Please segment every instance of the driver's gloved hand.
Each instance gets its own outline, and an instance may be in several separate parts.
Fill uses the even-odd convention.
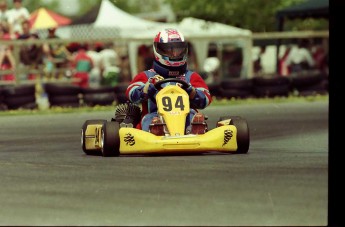
[[[151,83],[148,81],[145,85],[143,89],[143,93],[147,95],[148,97],[149,98],[153,100],[155,100],[156,95],[158,91],[155,87],[153,83]]]
[[[163,79],[165,78],[159,75],[154,75],[156,76],[151,77],[145,85],[143,89],[144,94],[145,94],[154,101],[155,101],[155,98],[158,91],[155,87],[154,84],[161,80],[165,80]]]
[[[196,91],[194,87],[191,85],[186,89],[186,91],[188,94],[190,99],[194,99],[195,95],[196,95]]]
[[[148,81],[153,84],[154,84],[159,81],[164,80],[164,77],[161,76],[157,74],[158,75],[156,75],[152,77],[150,77]]]

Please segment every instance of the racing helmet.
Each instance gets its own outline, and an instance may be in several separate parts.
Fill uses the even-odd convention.
[[[153,45],[153,49],[155,60],[164,66],[171,67],[178,67],[183,66],[187,63],[188,48],[188,44],[185,40],[183,34],[179,31],[175,29],[170,28],[166,28],[158,32],[154,39]]]

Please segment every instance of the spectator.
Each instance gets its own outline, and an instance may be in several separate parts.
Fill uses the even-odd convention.
[[[120,59],[120,63],[119,68],[120,68],[119,72],[119,82],[130,82],[132,78],[131,77],[130,64],[129,57],[127,54],[123,54]]]
[[[72,82],[74,84],[84,88],[89,87],[89,74],[91,70],[93,67],[93,62],[90,56],[88,56],[86,52],[88,48],[86,44],[81,44],[78,49],[77,53],[73,56],[72,64],[71,65],[74,70],[73,78],[76,80]]]
[[[261,62],[262,58],[262,57],[266,50],[266,46],[260,46],[259,49],[260,50],[256,53],[255,53],[253,61],[253,69],[255,74],[258,75],[259,75],[263,73],[262,60]]]
[[[22,27],[21,31],[23,31],[19,34],[18,35],[17,39],[26,39],[30,38],[31,34],[30,20],[29,22],[29,20],[25,20],[21,22],[23,23],[21,25]]]
[[[242,49],[241,47],[233,46],[229,46],[224,50],[222,58],[221,71],[224,76],[225,74],[225,77],[236,78],[240,77],[241,75],[242,66],[243,62],[243,54]]]
[[[19,54],[20,60],[19,66],[24,66],[29,68],[27,69],[38,69],[38,65],[42,64],[43,53],[41,45],[34,44],[30,45],[26,44],[23,44],[20,48]],[[22,40],[30,40],[39,39],[39,38],[38,34],[33,34],[31,31],[30,21],[29,20],[25,20],[21,22],[22,28],[22,33],[18,34],[18,35],[17,39]],[[35,79],[37,75],[31,73],[27,74],[25,72],[29,70],[20,70],[24,73],[20,75],[20,79]]]
[[[142,71],[150,69],[152,67],[154,58],[153,50],[151,46],[149,46],[142,44],[144,45],[139,46],[138,51],[138,71]]]
[[[196,71],[200,68],[199,67],[197,60],[196,53],[195,53],[193,45],[189,42],[188,43],[188,54],[187,63],[190,70]]]
[[[45,43],[44,45],[43,43],[44,60],[46,76],[48,78],[60,78],[62,74],[61,75],[60,69],[62,69],[67,68],[69,63],[73,60],[72,57],[72,53],[68,50],[64,44],[53,44]],[[58,38],[60,37],[55,34],[56,30],[56,28],[49,28],[48,30],[48,34],[47,39],[60,39]],[[58,72],[57,73],[54,71],[58,70]]]
[[[64,44],[45,44],[44,47],[45,52],[50,63],[47,63],[53,65],[52,67],[57,70],[67,68],[68,64],[72,59],[72,55],[70,51],[68,50]],[[60,39],[60,37],[56,35],[56,29],[58,28],[49,28],[48,30],[48,34],[47,39]],[[54,76],[57,77],[61,77],[60,73]]]
[[[216,57],[210,57],[206,58],[203,66],[203,70],[206,74],[206,79],[205,81],[207,84],[216,83],[220,82],[219,71],[220,64],[220,60]]]
[[[2,22],[4,23],[0,24],[0,26],[3,30],[3,32],[2,39],[7,40],[12,40],[13,38],[10,33],[10,24],[7,22]],[[12,47],[9,48],[13,49]]]
[[[9,23],[11,24],[13,31],[11,32],[17,36],[22,33],[23,33],[22,28],[22,22],[26,20],[29,20],[30,14],[27,8],[25,8],[22,4],[22,0],[13,0],[14,7],[11,9],[10,10],[10,14]]]
[[[146,54],[144,58],[144,62],[145,70],[152,68],[154,59],[154,55],[152,46],[149,46],[147,50]]]
[[[0,3],[0,24],[4,24],[5,22],[5,24],[9,23],[10,14],[10,10],[9,12],[7,5],[7,1],[5,0],[1,0]],[[11,34],[12,29],[10,25],[9,28]]]
[[[38,69],[41,64],[43,64],[43,48],[41,45],[34,44],[30,45],[24,45],[20,50],[20,62],[31,69]],[[39,39],[39,38],[38,34],[33,33],[26,39],[30,40],[34,40]],[[29,74],[27,79],[35,79],[37,75],[33,74]]]
[[[100,52],[102,64],[102,68],[103,84],[112,85],[110,86],[114,86],[118,83],[123,81],[119,78],[120,70],[118,66],[119,64],[119,60],[118,55],[113,46],[113,43],[106,43],[103,50],[101,51]]]
[[[293,47],[290,52],[286,60],[286,64],[288,65],[290,73],[294,73],[312,69],[314,67],[315,63],[310,50],[308,48],[308,44],[309,44],[308,40],[304,39],[300,39],[298,43],[297,47]]]
[[[56,34],[56,29],[58,28],[48,28],[48,34],[47,38],[50,39],[58,39],[61,38],[57,35]]]
[[[97,87],[101,85],[102,77],[102,67],[103,69],[102,62],[102,57],[100,53],[103,49],[103,44],[99,42],[95,42],[97,43],[92,44],[90,49],[87,51],[87,55],[91,57],[93,62],[93,67],[90,72],[89,85],[91,87]]]
[[[311,50],[313,58],[315,62],[315,68],[321,72],[328,74],[328,66],[327,57],[328,55],[327,50],[327,46],[329,46],[325,43],[329,41],[326,39],[315,39],[313,45],[312,50]]]
[[[284,76],[288,76],[290,74],[289,67],[286,63],[286,61],[289,55],[292,48],[292,46],[291,45],[287,45],[285,50],[284,51],[282,55],[279,59],[279,72],[278,70],[279,75]]]
[[[9,46],[5,45],[0,43],[0,69],[3,70],[14,70],[16,66],[15,60],[11,49]],[[0,41],[3,40],[9,40],[10,38],[9,31],[8,27],[1,25],[0,26]],[[5,75],[0,74],[1,75],[3,80],[8,81],[13,81],[16,79],[15,78],[14,74],[3,74]]]

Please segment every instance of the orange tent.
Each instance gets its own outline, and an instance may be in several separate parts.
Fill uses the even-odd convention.
[[[60,15],[52,11],[42,7],[32,12],[29,19],[30,20],[31,28],[34,29],[42,29],[55,28],[63,25],[67,25],[71,23],[71,19],[68,18]]]

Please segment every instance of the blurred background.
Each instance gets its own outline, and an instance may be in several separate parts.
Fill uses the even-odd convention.
[[[232,91],[226,97],[242,97],[253,94],[253,83],[274,85],[287,82],[290,87],[284,86],[284,92],[275,87],[279,94],[296,93],[296,87],[291,88],[291,84],[309,84],[308,90],[317,80],[322,90],[328,90],[329,9],[329,0],[196,0],[192,1],[180,0],[148,0],[144,2],[135,0],[0,0],[1,31],[0,74],[0,86],[16,86],[26,84],[36,85],[36,90],[44,91],[45,83],[74,85],[83,88],[126,85],[137,73],[151,67],[153,59],[152,40],[157,31],[165,27],[175,27],[182,31],[189,43],[189,52],[188,67],[199,72],[214,91],[215,95],[219,95],[219,85],[224,91],[234,89],[227,80],[251,80],[237,83],[236,88],[245,89],[245,94]],[[255,94],[273,95],[277,92],[267,91],[266,87]],[[285,82],[262,82],[262,77],[281,81],[283,76]],[[303,80],[298,82],[291,80]]]

